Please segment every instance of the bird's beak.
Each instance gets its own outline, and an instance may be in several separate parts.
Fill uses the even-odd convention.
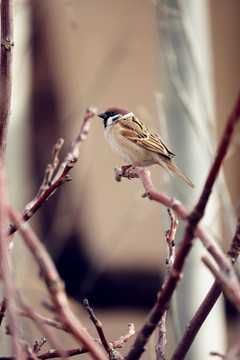
[[[107,117],[106,113],[101,113],[97,115],[99,117],[103,119],[106,119]]]

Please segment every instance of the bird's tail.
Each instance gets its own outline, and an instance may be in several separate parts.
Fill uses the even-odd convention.
[[[195,186],[181,171],[177,166],[173,160],[171,158],[167,163],[168,168],[179,175],[180,177],[184,179],[187,184],[193,188],[195,188]]]

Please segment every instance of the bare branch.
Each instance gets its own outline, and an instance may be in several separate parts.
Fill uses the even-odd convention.
[[[222,290],[221,285],[216,281],[215,281],[209,291],[199,308],[187,326],[185,331],[171,359],[172,360],[179,360],[184,359],[199,330],[213,307],[221,294]],[[236,228],[235,234],[231,243],[230,248],[227,253],[228,257],[232,260],[231,261],[233,265],[235,263],[240,253],[240,221],[239,219]]]
[[[228,349],[225,356],[225,360],[239,360],[240,358],[240,338],[238,338],[236,342]]]
[[[123,358],[113,347],[111,343],[108,342],[105,336],[103,329],[102,324],[96,317],[92,308],[91,308],[87,299],[84,299],[83,303],[89,315],[91,320],[96,328],[96,329],[98,333],[102,344],[104,348],[109,355],[109,358],[113,360],[114,359],[118,360],[116,359],[122,360]]]
[[[170,218],[171,224],[170,228],[166,233],[166,241],[168,246],[169,256],[167,260],[166,258],[166,274],[163,283],[163,288],[166,283],[170,272],[175,260],[175,236],[178,226],[178,219],[174,214],[172,210],[168,208],[168,213]],[[158,335],[158,341],[155,349],[156,351],[156,359],[159,360],[164,360],[166,359],[165,352],[165,347],[167,343],[166,334],[166,322],[167,310],[165,310],[159,322],[158,327],[159,332]]]
[[[3,298],[3,300],[1,304],[0,315],[0,326],[1,326],[3,319],[5,316],[6,311],[7,307],[7,303],[6,298]]]
[[[159,294],[156,302],[149,314],[136,339],[134,344],[125,360],[134,360],[139,358],[143,352],[144,348],[156,326],[167,307],[174,291],[181,277],[181,273],[186,259],[192,247],[195,234],[202,238],[203,230],[199,231],[198,223],[204,214],[205,208],[221,165],[230,143],[235,125],[239,119],[240,113],[240,93],[233,110],[229,118],[219,146],[215,160],[210,170],[201,195],[199,201],[190,214],[186,219],[186,211],[179,202],[172,204],[172,199],[166,197],[155,190],[150,179],[149,172],[145,169],[141,170],[133,169],[127,172],[127,177],[140,177],[143,183],[142,178],[146,179],[145,183],[146,195],[150,198],[165,204],[168,203],[170,208],[181,210],[180,214],[176,213],[187,222],[185,233],[182,241],[179,246],[173,266],[166,283]],[[219,265],[223,271],[229,274],[237,289],[239,289],[239,282],[230,262],[217,247],[215,243],[207,241],[207,248]],[[124,176],[125,171],[121,173],[118,168],[118,176]],[[204,236],[204,242],[209,239]]]
[[[168,207],[175,211],[179,218],[183,220],[188,225],[188,220],[190,215],[187,210],[182,203],[178,200],[172,197],[172,198],[164,194],[157,191],[152,182],[150,177],[150,173],[148,169],[143,169],[141,170],[137,168],[130,170],[127,174],[122,173],[122,169],[118,168],[115,171],[116,176],[125,176],[133,178],[140,178],[145,189],[145,194],[144,192],[143,197],[147,196],[150,200],[154,200]],[[198,236],[201,241],[206,248],[213,257],[219,266],[227,273],[229,273],[229,268],[231,268],[231,264],[222,251],[212,239],[208,235],[201,226],[197,224],[195,231],[195,235]]]
[[[64,143],[64,140],[60,138],[54,146],[53,145],[52,152],[50,162],[47,166],[45,170],[45,172],[43,180],[38,192],[34,199],[28,204],[26,205],[25,212],[29,211],[32,207],[49,187],[51,185],[53,174],[57,167],[59,163],[59,153]]]
[[[14,44],[13,39],[13,0],[2,0],[1,3],[1,52],[0,75],[0,153],[2,161],[5,155],[7,134],[8,126],[11,110],[11,103],[12,81],[12,68],[13,48],[12,50]]]
[[[42,337],[44,338],[39,339],[41,340],[36,340],[33,348],[33,352],[36,354],[38,354],[42,347],[47,341],[46,338]]]
[[[87,299],[84,299],[83,304],[88,313],[90,318],[94,325],[95,326],[100,338],[102,344],[107,352],[110,353],[112,349],[107,340],[103,331],[102,324],[96,317],[92,308],[91,308]]]
[[[225,356],[217,352],[210,352],[210,355],[215,356],[217,356],[223,359],[225,359]]]
[[[64,357],[66,358],[78,355],[83,354],[88,352],[87,348],[83,347],[79,347],[79,348],[64,350]],[[50,350],[44,354],[38,355],[38,359],[43,359],[41,360],[57,358],[61,356],[62,352],[58,350],[54,349],[52,350]]]
[[[129,323],[128,326],[128,332],[127,334],[122,336],[117,340],[111,343],[114,349],[115,348],[122,348],[127,341],[135,334],[135,330],[134,325],[133,323]]]
[[[172,210],[168,208],[168,213],[171,221],[171,225],[169,230],[167,232],[166,236],[166,240],[168,245],[169,251],[168,269],[167,276],[174,262],[175,258],[175,237],[178,226],[179,221],[178,217],[175,216]]]
[[[124,345],[135,333],[134,325],[130,322],[128,325],[128,332],[127,334],[122,336],[117,340],[110,343],[114,349],[118,348],[122,348]],[[65,350],[64,349],[65,357],[69,357],[86,353],[89,351],[86,347],[81,347],[73,349]],[[57,350],[51,350],[46,353],[39,355],[38,354],[38,358],[43,360],[55,358],[60,356],[60,352]],[[99,345],[101,344],[99,340],[95,339],[96,343]]]
[[[231,278],[233,277],[228,277],[225,273],[220,270],[216,269],[215,266],[213,266],[211,262],[207,257],[203,257],[202,260],[204,263],[212,273],[216,279],[221,285],[225,295],[231,302],[235,304],[235,305],[238,309],[240,312],[240,296],[239,287],[236,288],[234,279]]]
[[[55,328],[59,330],[64,330],[62,331],[68,332],[68,330],[65,325],[60,322],[50,319],[38,313],[33,309],[24,310],[18,309],[17,312],[17,314],[21,316],[26,317],[33,320],[34,321],[39,324],[44,324]]]
[[[58,352],[61,353],[64,358],[64,348],[62,343],[56,333],[51,330],[50,326],[53,327],[64,330],[67,327],[63,324],[46,318],[37,313],[33,308],[28,305],[25,299],[18,293],[19,301],[25,310],[25,311],[17,309],[16,311],[17,315],[21,315],[30,318],[35,322],[37,326],[42,332],[48,340],[49,343],[56,349],[58,349]]]
[[[43,245],[27,223],[23,223],[20,216],[13,208],[9,207],[8,211],[11,219],[15,225],[19,230],[20,233],[36,260],[41,270],[54,305],[57,314],[60,320],[66,327],[71,334],[73,334],[76,339],[84,344],[92,355],[94,359],[102,360],[106,360],[107,356],[101,348],[97,346],[94,340],[81,325],[71,310],[67,298],[64,288],[64,285],[51,258]]]
[[[63,144],[63,140],[59,139],[57,143],[53,147],[50,164],[47,165],[43,181],[38,193],[35,197],[26,207],[21,216],[22,221],[28,221],[35,213],[46,201],[56,190],[60,186],[71,179],[69,177],[69,172],[74,166],[78,159],[80,151],[80,146],[84,140],[85,140],[90,128],[90,121],[92,117],[96,115],[96,108],[89,107],[86,111],[85,117],[78,136],[72,143],[70,147],[69,151],[64,160],[60,166],[53,180],[52,177],[53,173],[57,166],[58,162],[58,155],[61,148]],[[10,234],[13,234],[17,230],[16,224],[10,228]],[[9,238],[9,243],[11,240]]]
[[[3,292],[6,299],[7,305],[7,310],[8,318],[12,336],[13,344],[13,349],[15,354],[18,359],[22,359],[21,358],[25,352],[24,346],[24,342],[20,327],[15,310],[17,305],[15,304],[16,296],[11,272],[9,264],[8,252],[6,240],[7,219],[6,208],[6,194],[5,175],[2,164],[2,157],[0,154],[0,273],[3,284]]]

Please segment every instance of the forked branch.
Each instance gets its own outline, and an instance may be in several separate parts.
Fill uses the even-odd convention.
[[[229,260],[217,247],[215,243],[208,238],[198,224],[204,214],[206,206],[221,165],[231,141],[234,129],[240,115],[240,93],[233,110],[227,122],[226,127],[218,148],[215,160],[210,170],[201,195],[198,202],[191,213],[188,215],[186,210],[180,202],[163,195],[156,190],[153,185],[150,178],[150,173],[145,169],[141,170],[137,169],[132,169],[126,174],[119,169],[115,170],[119,181],[119,176],[138,177],[141,179],[146,191],[145,196],[162,203],[176,211],[177,215],[186,222],[186,227],[184,236],[177,251],[175,261],[166,283],[164,287],[159,294],[155,304],[148,315],[136,339],[134,344],[125,360],[133,360],[138,359],[144,351],[145,346],[163,314],[169,303],[173,293],[181,277],[181,273],[186,259],[192,247],[194,236],[198,235],[219,265],[222,271],[227,274],[236,287],[237,291],[240,291],[239,283],[236,275]]]
[[[85,140],[90,128],[90,121],[92,117],[96,115],[96,108],[89,107],[86,112],[80,131],[76,139],[72,143],[68,152],[64,160],[60,166],[56,174],[53,179],[54,171],[55,171],[59,162],[58,157],[59,152],[63,144],[63,139],[59,139],[55,145],[53,146],[50,163],[47,166],[45,172],[43,181],[37,194],[31,202],[27,204],[21,216],[22,221],[28,221],[36,212],[46,201],[55,192],[57,188],[66,182],[70,180],[69,175],[70,170],[73,168],[78,159],[80,151],[80,147],[83,141]],[[12,234],[17,230],[16,223],[10,228],[10,234]]]

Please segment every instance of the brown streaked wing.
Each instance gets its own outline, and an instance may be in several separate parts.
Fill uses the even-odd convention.
[[[175,156],[174,154],[170,152],[157,135],[151,133],[145,132],[140,132],[135,129],[126,128],[126,130],[122,130],[121,132],[124,137],[147,150],[159,153],[159,155],[165,156],[169,158],[171,158]]]

